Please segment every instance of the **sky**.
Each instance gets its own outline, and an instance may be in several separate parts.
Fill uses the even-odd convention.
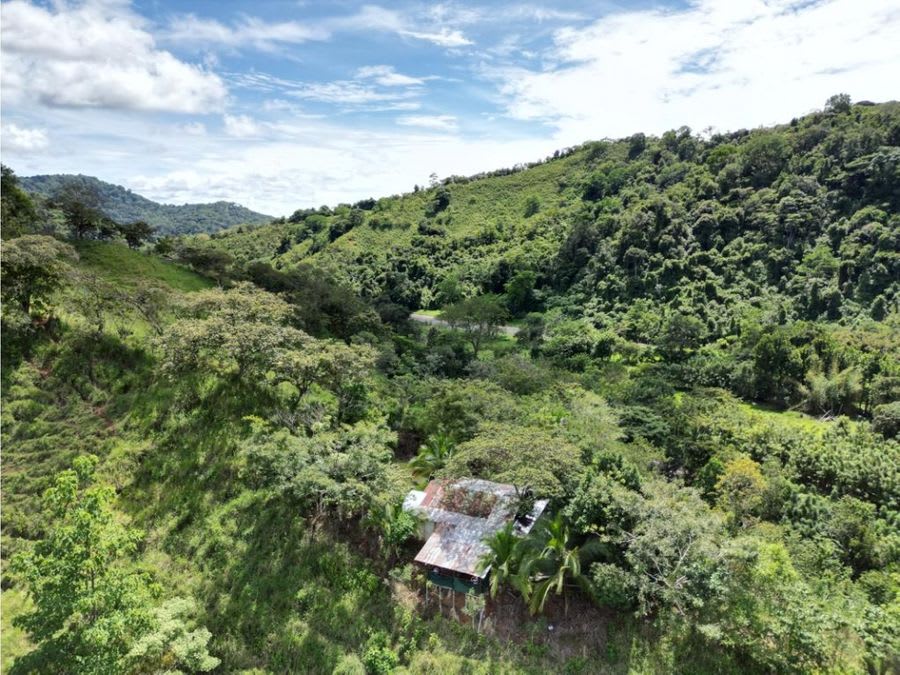
[[[558,149],[593,140],[664,131],[686,125],[701,134],[779,123],[822,107],[829,95],[846,91],[855,101],[900,99],[900,0],[566,0],[543,4],[506,0],[437,3],[270,0],[239,1],[9,0],[0,5],[2,64],[0,86],[0,155],[19,175],[84,172],[164,203],[233,201],[270,215],[288,215],[296,209],[401,193],[428,182],[429,175],[470,174],[539,159]]]

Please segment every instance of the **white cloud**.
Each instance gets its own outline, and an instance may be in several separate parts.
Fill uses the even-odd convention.
[[[403,126],[410,126],[445,131],[452,131],[457,129],[457,121],[456,117],[448,115],[411,115],[401,117],[397,119],[397,123]]]
[[[44,149],[49,145],[49,139],[46,131],[42,129],[21,127],[12,123],[2,125],[2,134],[0,134],[0,146],[6,151],[11,150],[16,151],[31,152]]]
[[[423,17],[415,17],[375,5],[366,5],[353,15],[328,19],[323,25],[334,30],[371,31],[387,32],[432,43],[441,47],[456,48],[474,44],[458,29],[451,24],[462,19],[462,15],[453,16],[445,12],[436,11],[434,7]]]
[[[429,28],[425,26],[424,18],[374,5],[365,5],[353,14],[306,22],[290,21],[271,22],[252,16],[245,16],[235,23],[227,24],[215,19],[200,17],[194,14],[185,14],[172,17],[161,39],[186,47],[211,46],[223,46],[235,49],[250,47],[264,51],[273,51],[281,45],[301,44],[306,42],[330,40],[336,32],[348,31],[387,32],[432,43],[442,47],[455,48],[473,44],[460,30],[449,25],[449,21],[458,21],[462,15],[453,17],[436,14],[433,9],[426,13]]]
[[[262,134],[263,130],[259,124],[247,115],[233,115],[225,114],[223,120],[225,133],[229,136],[242,139],[258,137]]]
[[[207,131],[205,125],[201,122],[189,122],[191,123],[186,123],[180,126],[180,130],[189,135],[194,136],[201,136],[205,135]]]
[[[348,80],[340,80],[329,82],[311,82],[286,92],[287,95],[301,99],[327,103],[350,105],[365,104],[375,102],[402,100],[416,95],[416,91],[392,89],[388,91],[384,91],[360,82]]]
[[[357,78],[364,79],[372,79],[379,84],[383,86],[414,86],[424,84],[424,79],[397,73],[393,67],[385,65],[377,65],[363,67],[358,69],[356,74]]]
[[[381,103],[379,109],[416,109],[420,104],[408,100],[422,95],[421,83],[430,78],[414,78],[399,74],[387,66],[372,66],[359,69],[356,73],[356,79],[313,82],[290,80],[255,71],[229,74],[229,80],[237,87],[257,90],[277,95],[273,102],[263,104],[269,111],[278,108],[286,110],[290,105],[280,97],[285,96],[303,100],[353,107],[357,108]]]
[[[267,22],[255,17],[244,17],[236,24],[226,25],[217,20],[202,18],[190,14],[174,17],[170,22],[168,28],[163,37],[166,41],[191,46],[214,45],[223,45],[234,48],[249,46],[265,51],[273,50],[277,44],[296,44],[316,40],[327,40],[330,36],[330,32],[321,27],[300,23],[295,21]]]
[[[451,48],[465,46],[474,44],[471,40],[467,39],[460,30],[444,28],[436,32],[419,31],[415,30],[406,30],[398,31],[400,35],[414,38],[430,42],[439,46]]]
[[[499,82],[509,116],[548,122],[559,131],[557,138],[564,144],[605,136],[622,136],[638,131],[656,132],[686,124],[698,129],[708,126],[731,129],[781,121],[820,106],[829,95],[844,90],[856,98],[883,100],[898,96],[897,66],[900,61],[900,4],[895,0],[694,0],[687,9],[676,11],[632,11],[609,15],[586,27],[558,30],[542,70],[513,67],[485,71]]]
[[[221,108],[226,98],[226,88],[218,76],[199,67],[181,61],[168,52],[156,48],[152,35],[145,29],[143,20],[122,4],[114,2],[90,1],[79,5],[57,2],[49,9],[18,0],[2,4],[2,45],[3,59],[2,82],[5,96],[14,101],[35,100],[49,106],[108,108],[195,113]]]

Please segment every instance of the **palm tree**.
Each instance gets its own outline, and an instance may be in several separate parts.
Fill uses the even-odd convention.
[[[451,436],[442,431],[430,437],[420,449],[416,457],[410,461],[414,476],[427,481],[433,477],[436,472],[443,468],[452,456],[455,446],[454,442]]]
[[[555,518],[544,523],[541,529],[541,535],[544,540],[543,548],[525,568],[529,568],[533,565],[544,571],[540,578],[532,579],[533,586],[530,595],[530,608],[532,613],[542,612],[550,592],[554,591],[556,595],[563,595],[566,616],[568,612],[568,597],[565,592],[568,579],[582,584],[580,548],[571,546],[572,542],[570,531],[561,514],[557,514]]]
[[[479,562],[479,567],[482,572],[490,567],[490,576],[489,585],[490,595],[493,599],[502,587],[508,583],[514,582],[521,557],[521,540],[514,533],[514,524],[510,522],[503,528],[484,540],[489,549],[482,557]]]

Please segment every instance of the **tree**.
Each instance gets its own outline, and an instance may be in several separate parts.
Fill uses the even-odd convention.
[[[12,302],[23,312],[29,315],[34,311],[42,311],[46,309],[52,296],[71,272],[70,262],[78,259],[78,255],[72,247],[51,237],[39,235],[24,235],[5,242],[2,249],[2,296],[5,303]]]
[[[769,672],[813,672],[832,669],[842,672],[854,671],[838,660],[841,642],[847,640],[848,632],[841,615],[847,613],[827,604],[832,593],[823,589],[819,592],[805,583],[794,566],[788,551],[782,543],[749,538],[733,539],[723,553],[722,572],[714,575],[716,583],[724,586],[721,593],[711,602],[709,611],[718,621],[706,625],[704,632],[725,647],[737,648]]]
[[[451,200],[451,194],[449,190],[446,186],[441,186],[436,188],[432,201],[426,207],[425,215],[430,218],[445,210],[449,207]]]
[[[565,486],[578,480],[581,452],[575,445],[540,428],[511,424],[482,424],[476,437],[459,445],[440,475],[450,477],[476,477],[530,487],[538,497],[562,497]]]
[[[132,223],[118,225],[118,229],[126,241],[129,247],[133,249],[139,248],[143,242],[153,236],[155,229],[144,221],[136,221]]]
[[[524,215],[527,219],[538,213],[541,207],[540,199],[535,195],[531,195],[526,199],[524,211]]]
[[[20,235],[28,231],[31,226],[37,221],[37,215],[34,203],[30,196],[19,187],[17,179],[12,169],[5,165],[0,165],[0,220],[3,226],[3,234],[5,238]]]
[[[72,468],[59,474],[44,495],[43,506],[50,525],[46,535],[32,550],[16,557],[12,568],[26,583],[35,607],[15,619],[15,624],[26,630],[38,649],[27,659],[39,672],[78,673],[103,673],[122,672],[124,662],[135,640],[153,628],[152,602],[159,590],[145,575],[130,568],[127,563],[134,560],[143,533],[120,524],[111,507],[114,491],[111,487],[90,484],[97,462],[96,456],[76,458]]]
[[[77,239],[82,239],[95,233],[106,218],[100,209],[100,196],[96,189],[85,185],[70,183],[54,198],[53,203],[60,208],[72,236]]]
[[[807,410],[829,417],[852,412],[862,396],[863,391],[862,374],[857,366],[852,365],[840,370],[837,362],[833,362],[831,368],[826,371],[812,370],[808,373],[806,383],[799,386],[799,392],[803,399],[803,403]]]
[[[416,535],[419,527],[419,520],[416,515],[403,508],[403,499],[390,502],[371,508],[366,518],[366,525],[378,534],[380,549],[388,560],[395,560],[403,544]]]
[[[258,418],[251,418],[253,434],[245,449],[250,482],[253,487],[267,490],[286,501],[299,516],[309,518],[315,528],[327,519],[348,520],[358,518],[370,511],[375,500],[388,486],[388,467],[393,455],[388,444],[396,441],[396,437],[385,427],[366,422],[342,426],[333,430],[322,430],[312,435],[297,436],[284,429],[278,429]]]
[[[679,616],[684,616],[702,606],[711,594],[710,584],[713,574],[718,568],[721,555],[719,544],[720,522],[693,489],[681,488],[663,481],[648,485],[650,496],[639,505],[637,524],[622,536],[625,549],[624,557],[634,575],[638,601],[641,612],[646,615],[659,608],[668,610]]]
[[[507,305],[513,314],[518,314],[528,311],[533,308],[534,298],[534,292],[537,276],[533,271],[528,270],[524,270],[519,272],[511,279],[504,286]]]
[[[839,114],[849,112],[851,109],[851,98],[849,94],[843,93],[839,93],[828,98],[825,105],[825,111]]]
[[[164,357],[163,367],[173,375],[190,374],[214,375],[256,386],[265,382],[265,376],[285,349],[298,348],[313,340],[307,334],[283,324],[291,307],[278,297],[245,284],[229,291],[214,290],[195,293],[184,300],[182,311],[188,315],[170,325],[161,338]]]
[[[499,592],[506,584],[515,583],[522,554],[521,539],[514,534],[514,522],[508,522],[503,528],[484,540],[484,542],[488,549],[479,561],[479,569],[483,572],[489,570],[489,591],[492,598],[496,597]]]
[[[595,354],[601,334],[588,320],[564,320],[549,324],[544,335],[541,350],[543,354],[558,364],[574,369],[583,369]]]
[[[455,449],[455,444],[453,439],[450,435],[443,432],[439,432],[430,437],[420,449],[416,457],[411,460],[410,465],[413,471],[413,475],[424,480],[430,480],[451,458]]]
[[[544,521],[540,525],[537,536],[543,547],[537,555],[527,559],[523,566],[530,571],[536,570],[532,577],[529,598],[529,606],[532,613],[542,612],[551,591],[558,595],[562,595],[564,599],[566,616],[568,612],[568,596],[566,592],[567,584],[574,582],[582,584],[584,580],[581,573],[581,553],[579,547],[573,545],[573,539],[563,515],[559,513],[553,519]]]
[[[486,294],[455,303],[445,308],[439,317],[455,328],[462,329],[468,336],[474,352],[477,356],[485,340],[491,339],[497,335],[502,324],[508,318],[508,314],[499,297],[493,294]]]
[[[196,271],[215,280],[220,286],[227,277],[229,267],[233,262],[232,256],[225,251],[208,245],[184,245],[178,251],[178,258],[188,264]]]
[[[679,312],[670,315],[663,324],[662,331],[657,340],[657,345],[663,355],[674,360],[683,360],[687,353],[697,348],[706,335],[706,328],[702,321],[695,316]]]
[[[900,400],[876,406],[873,411],[873,428],[887,438],[893,438],[900,434]]]
[[[141,316],[150,326],[158,337],[164,333],[163,314],[170,304],[170,294],[166,287],[143,284],[133,292],[126,295],[126,300]]]
[[[204,627],[198,627],[191,617],[197,612],[196,601],[184,598],[175,598],[166,602],[154,610],[154,627],[132,646],[126,658],[134,673],[156,673],[161,672],[174,673],[186,671],[191,673],[212,671],[219,665],[220,659],[209,655],[208,644],[212,634]]]
[[[750,518],[759,508],[762,504],[766,483],[758,464],[749,457],[742,455],[726,463],[723,471],[716,484],[720,503],[728,513],[732,523],[738,527],[748,527],[751,523]]]
[[[753,134],[741,147],[742,168],[744,175],[748,177],[754,187],[761,188],[770,185],[781,172],[788,157],[789,147],[783,136],[776,132],[759,132]]]
[[[581,535],[595,535],[606,541],[617,541],[623,531],[630,529],[636,522],[641,499],[639,494],[615,479],[606,472],[598,471],[590,471],[582,479],[571,499],[562,511],[576,534]]]
[[[777,327],[762,334],[752,349],[753,365],[756,395],[764,399],[776,400],[779,404],[785,404],[792,395],[804,368],[802,355],[792,342],[787,330],[781,327]]]

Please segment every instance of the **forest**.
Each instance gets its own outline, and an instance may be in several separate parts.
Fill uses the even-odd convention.
[[[77,194],[80,200],[98,209],[106,216],[118,222],[145,221],[162,235],[194,234],[203,232],[210,233],[232,225],[245,224],[263,224],[272,221],[271,217],[255,212],[240,205],[224,201],[204,204],[160,204],[117,185],[111,184],[90,176],[55,174],[24,177],[20,181],[21,188],[38,197],[39,205],[42,201],[59,202],[72,193]]]
[[[900,103],[857,102],[837,94],[819,111],[775,127],[700,135],[687,128],[565,148],[540,161],[474,176],[437,178],[407,193],[297,211],[276,221],[178,237],[121,223],[70,190],[62,200],[25,192],[11,169],[4,167],[2,197],[2,671],[12,673],[839,673],[889,674],[900,666]],[[548,511],[525,538],[503,529],[486,542],[489,587],[450,609],[436,603],[423,569],[413,564],[419,522],[401,506],[405,495],[432,479],[480,478],[514,485],[527,499],[549,499]]]

